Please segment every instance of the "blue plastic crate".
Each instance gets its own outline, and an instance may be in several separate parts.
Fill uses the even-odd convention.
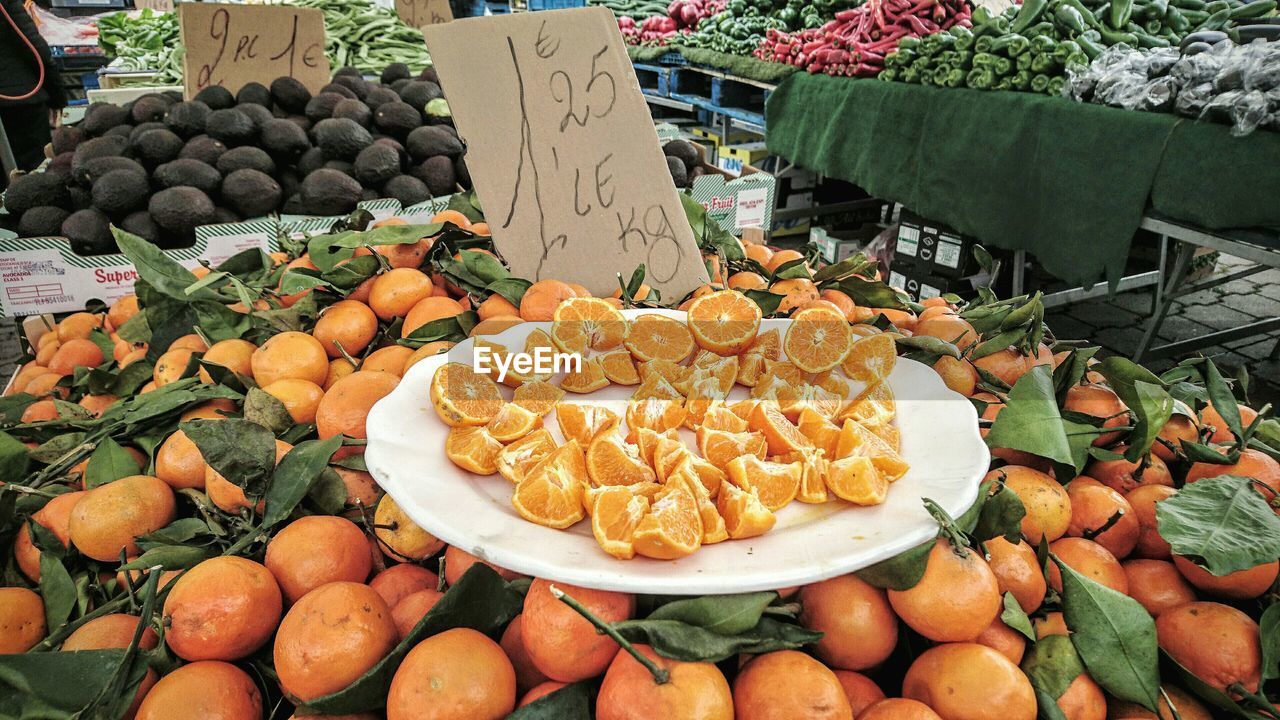
[[[532,11],[545,10],[565,9],[586,7],[586,0],[529,0],[528,5],[528,9]]]
[[[645,94],[658,97],[668,97],[670,92],[670,68],[636,62],[633,66],[641,91]]]
[[[750,83],[742,82],[728,78],[715,77],[712,82],[710,98],[712,106],[720,113],[736,119],[758,125],[764,126],[764,106],[771,91]]]
[[[81,75],[81,85],[86,90],[94,90],[100,88],[100,81],[97,73],[85,73]]]

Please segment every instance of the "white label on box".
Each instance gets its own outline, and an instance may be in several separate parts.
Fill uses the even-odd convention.
[[[767,187],[740,189],[737,198],[737,213],[735,222],[736,228],[753,227],[762,227],[765,222],[769,191]]]
[[[0,241],[0,316],[12,317],[83,310],[88,302],[95,299],[108,303],[131,293],[138,274],[132,263],[122,254],[81,257],[72,252],[66,238],[13,238]],[[168,256],[189,269],[197,267],[202,259],[215,266],[241,251],[254,248],[270,251],[275,232],[265,231],[262,226],[274,224],[251,222],[219,227],[218,234],[199,237],[193,247],[165,252]],[[228,228],[223,235],[223,227],[232,228],[240,225],[251,226],[238,233]]]
[[[743,167],[743,163],[741,159],[721,155],[717,157],[717,166],[721,169],[731,174],[736,176],[740,175]]]
[[[910,226],[900,225],[896,248],[895,252],[906,256],[915,257],[918,252],[918,245],[920,234],[919,229]]]
[[[921,283],[920,287],[920,291],[918,299],[922,301],[934,297],[940,296],[943,293],[940,289],[927,284]]]
[[[901,288],[905,289],[906,283],[907,281],[905,276],[900,273],[891,270],[888,281],[889,286],[897,288]]]
[[[935,263],[954,269],[959,268],[961,261],[962,243],[956,240],[951,236],[940,237],[937,249]]]

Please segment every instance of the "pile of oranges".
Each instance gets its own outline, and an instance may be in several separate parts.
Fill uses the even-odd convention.
[[[871,329],[855,332],[840,311],[824,302],[798,310],[781,337],[777,328],[760,334],[761,310],[756,303],[734,290],[701,294],[689,303],[685,323],[658,313],[642,313],[630,320],[606,299],[572,297],[555,307],[550,325],[530,331],[522,350],[528,355],[540,348],[574,354],[581,364],[554,384],[550,374],[478,372],[474,363],[450,362],[437,368],[430,386],[431,405],[448,428],[445,453],[459,467],[480,475],[500,474],[513,484],[512,505],[525,520],[563,530],[589,517],[594,539],[605,552],[622,560],[640,556],[668,560],[689,556],[704,545],[762,535],[776,524],[776,513],[793,501],[824,503],[832,496],[860,506],[883,503],[890,484],[909,470],[900,455],[894,398],[886,379],[896,359],[892,336]],[[562,401],[567,393],[588,394],[613,384],[635,387],[623,413],[604,406]],[[512,350],[488,340],[476,340],[497,358]],[[542,421],[553,410],[561,438],[557,440]],[[734,401],[728,395],[738,385],[749,388],[749,397]],[[696,438],[696,454],[678,434],[683,427]],[[505,398],[498,382],[515,388],[510,401]],[[854,382],[863,389],[849,400]]]
[[[145,307],[131,295],[102,312],[72,314],[48,329],[6,391],[0,449],[8,463],[0,471],[0,538],[13,558],[0,590],[0,716],[51,684],[46,680],[12,692],[29,666],[73,687],[91,680],[56,670],[82,650],[137,648],[149,666],[137,684],[124,684],[119,718],[251,720],[316,717],[307,704],[344,689],[383,663],[389,666],[385,687],[347,720],[489,720],[555,716],[556,699],[580,683],[600,720],[695,718],[714,720],[1030,720],[1040,714],[1077,720],[1221,717],[1202,698],[1210,691],[1248,703],[1262,719],[1276,686],[1264,666],[1262,611],[1276,601],[1277,560],[1216,577],[1162,538],[1155,508],[1193,484],[1233,474],[1280,493],[1280,463],[1252,446],[1226,466],[1187,457],[1180,440],[1225,448],[1233,437],[1213,404],[1170,418],[1146,459],[1116,459],[1133,439],[1129,409],[1098,372],[1063,392],[1063,410],[1098,419],[1097,451],[1080,476],[1066,477],[1043,457],[996,447],[990,476],[1018,496],[1026,510],[1016,542],[1001,536],[967,547],[946,533],[929,548],[922,578],[912,586],[894,590],[873,574],[857,573],[775,592],[765,613],[822,635],[802,648],[740,654],[722,662],[683,661],[603,633],[560,597],[565,594],[601,624],[643,619],[668,600],[527,579],[443,543],[411,520],[359,462],[368,412],[416,362],[451,348],[453,340],[399,343],[427,323],[475,310],[471,335],[497,353],[512,351],[482,339],[521,322],[549,323],[529,333],[528,345],[582,353],[583,369],[566,377],[508,376],[504,385],[463,365],[445,364],[433,380],[433,406],[449,426],[448,455],[469,471],[511,480],[514,506],[525,518],[556,528],[589,518],[600,547],[614,556],[681,557],[708,542],[763,533],[789,501],[878,503],[902,466],[889,376],[897,337],[934,337],[959,349],[933,365],[949,387],[974,399],[988,422],[1009,404],[1002,390],[1037,366],[1057,366],[1067,357],[1050,346],[972,356],[982,337],[958,307],[936,298],[911,311],[862,307],[832,283],[773,276],[800,253],[748,244],[751,265],[716,266],[711,283],[676,304],[689,315],[684,323],[656,313],[626,317],[618,309],[647,295],[593,299],[584,288],[555,280],[533,282],[517,303],[495,293],[470,295],[428,259],[437,237],[359,250],[379,257],[380,271],[348,292],[322,287],[227,305],[240,313],[281,310],[312,294],[322,312],[292,330],[212,342],[199,331],[154,347],[129,342],[123,328]],[[148,432],[114,438],[138,470],[106,483],[87,482],[88,459],[46,478],[58,432],[79,446],[71,427],[172,383],[220,385],[221,368],[274,399],[295,425],[276,440],[276,460],[313,439],[342,439],[323,472],[336,474],[346,498],[332,515],[306,503],[274,525],[264,498],[215,470],[179,423],[251,416],[241,393],[191,403]],[[1158,715],[1109,694],[1110,677],[1072,670],[1056,697],[1043,691],[1045,669],[1079,668],[1058,563],[1137,602],[1153,618],[1161,651],[1200,682],[1165,673]],[[522,599],[516,617],[487,633],[460,626],[422,635],[423,621],[476,565],[490,565]],[[153,368],[121,397],[89,390],[88,371],[116,372],[137,362]],[[774,291],[789,329],[762,331],[758,306],[735,290]],[[624,409],[567,400],[611,385],[635,388]],[[189,551],[149,567],[121,568],[164,542]],[[180,544],[194,521],[244,541],[212,540]],[[144,625],[140,591],[155,580],[156,614]],[[57,565],[70,572],[71,604],[58,600]],[[483,236],[488,229],[453,212],[438,217]],[[305,255],[274,258],[278,268],[315,268]],[[1026,613],[1030,630],[1006,621]],[[1246,426],[1258,413],[1238,407]],[[24,666],[24,652],[46,653]]]

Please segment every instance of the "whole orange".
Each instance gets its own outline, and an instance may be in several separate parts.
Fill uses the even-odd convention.
[[[113,613],[96,618],[79,627],[64,640],[61,649],[67,651],[110,649],[124,649],[130,645],[140,620],[137,616],[121,613]],[[159,638],[153,627],[145,627],[138,644],[139,650],[151,650],[158,646]]]
[[[851,709],[855,718],[860,716],[863,711],[872,705],[885,698],[883,690],[872,680],[859,672],[836,670],[834,672],[850,704]]]
[[[1212,602],[1191,602],[1166,611],[1155,620],[1159,646],[1183,667],[1214,688],[1225,692],[1230,685],[1240,682],[1248,692],[1257,692],[1261,670],[1261,646],[1259,626],[1248,615],[1230,606]]]
[[[1051,543],[1049,547],[1050,552],[1078,573],[1122,593],[1128,594],[1128,584],[1126,576],[1115,556],[1102,546],[1095,542],[1081,538],[1067,537]],[[1062,591],[1061,574],[1056,563],[1050,562],[1047,569],[1049,585],[1060,593]]]
[[[392,392],[399,382],[399,378],[388,373],[372,371],[357,371],[339,379],[328,390],[317,406],[316,417],[317,430],[320,438],[324,439],[341,434],[349,437],[362,439],[367,437],[365,426],[369,412],[376,402]]]
[[[1140,528],[1138,540],[1133,553],[1138,557],[1157,559],[1168,559],[1171,555],[1171,549],[1168,542],[1159,534],[1156,513],[1156,504],[1161,501],[1176,494],[1176,489],[1163,485],[1142,485],[1129,492],[1125,497],[1132,508]]]
[[[1002,601],[997,579],[978,551],[965,548],[954,548],[946,539],[939,539],[930,551],[924,575],[916,585],[906,590],[888,590],[888,599],[897,615],[914,630],[928,638],[940,642],[959,642],[972,640],[985,630],[1000,611]]]
[[[1009,465],[990,472],[983,480],[1001,479],[1021,500],[1026,510],[1021,526],[1023,534],[1032,545],[1037,545],[1043,536],[1051,543],[1065,534],[1070,524],[1072,513],[1070,498],[1066,489],[1051,476],[1029,467],[1014,465]]]
[[[1037,714],[1037,704],[1034,690],[1022,671],[1002,654],[988,647],[973,643],[951,643],[937,646],[925,651],[912,663],[903,680],[903,696],[926,704],[945,720],[1033,720]]]
[[[392,619],[397,628],[399,639],[404,640],[412,630],[428,613],[444,595],[433,588],[429,588],[412,593],[404,598],[392,608]]]
[[[281,379],[292,378],[307,380],[322,386],[329,373],[329,359],[324,347],[319,340],[305,333],[296,331],[287,331],[273,336],[254,351],[251,356],[251,367],[254,379],[260,387],[266,387]]]
[[[1150,455],[1145,462],[1131,462],[1125,459],[1111,460],[1093,460],[1087,467],[1085,474],[1098,480],[1105,485],[1123,494],[1127,494],[1138,487],[1151,484],[1173,487],[1173,478],[1167,466],[1158,456]],[[1128,447],[1124,445],[1117,445],[1113,451],[1123,454]]]
[[[309,701],[345,688],[384,658],[396,645],[398,636],[390,611],[378,593],[366,585],[354,582],[333,582],[317,588],[300,599],[286,614],[280,624],[274,643],[274,665],[282,689],[288,697],[301,701]]]
[[[814,647],[814,651],[823,662],[834,669],[863,670],[877,666],[892,654],[898,640],[898,623],[884,590],[875,587],[853,575],[845,575],[802,587],[800,594],[802,611],[799,617],[802,626],[824,633],[822,638]]]
[[[1005,624],[998,616],[986,629],[972,641],[998,651],[1016,665],[1020,663],[1026,648],[1026,639],[1024,635]]]
[[[241,376],[252,377],[251,357],[257,346],[248,341],[240,339],[229,339],[215,342],[202,357],[203,361],[223,366]],[[213,383],[213,378],[204,367],[197,372],[203,383]]]
[[[734,717],[738,720],[783,720],[789,718],[804,718],[808,720],[852,720],[852,710],[840,682],[832,671],[808,655],[797,651],[781,650],[756,656],[741,668],[733,684]]]
[[[85,493],[80,491],[61,494],[48,501],[42,508],[31,515],[31,520],[51,531],[65,547],[70,543],[69,523],[73,509]],[[40,552],[33,543],[29,529],[25,523],[17,531],[14,543],[14,554],[16,563],[21,571],[28,579],[38,583],[40,578]]]
[[[46,635],[46,627],[45,610],[42,598],[30,589],[15,587],[0,587],[0,654],[24,653],[40,642]]]
[[[312,336],[319,340],[329,358],[337,358],[346,355],[358,357],[378,333],[378,317],[369,306],[356,300],[341,300],[330,306],[322,312],[312,331]]]
[[[1154,618],[1171,609],[1196,600],[1195,590],[1178,571],[1171,562],[1151,559],[1131,559],[1122,564],[1129,587],[1129,595],[1140,603]]]
[[[171,720],[175,718],[216,718],[220,720],[260,720],[263,716],[262,694],[249,675],[234,665],[219,661],[201,661],[182,666],[160,679],[143,699],[136,716],[136,720]]]
[[[516,674],[518,690],[523,693],[527,692],[536,686],[548,682],[548,678],[540,671],[529,656],[524,644],[523,627],[523,614],[512,619],[503,633],[500,640],[500,645],[511,661]]]
[[[248,656],[266,643],[277,626],[283,608],[280,590],[270,571],[261,564],[242,557],[224,556],[203,561],[184,573],[171,588],[164,604],[164,617],[168,627],[164,639],[175,654],[186,660],[235,660]]]
[[[1280,561],[1273,561],[1262,563],[1253,567],[1217,576],[1183,556],[1173,554],[1173,562],[1178,571],[1192,585],[1203,592],[1214,596],[1242,600],[1259,597],[1271,587],[1280,571]]]
[[[865,709],[863,713],[857,715],[858,720],[940,720],[939,716],[928,706],[918,701],[905,698],[888,698],[875,703]]]
[[[606,669],[620,647],[609,637],[598,633],[592,624],[567,605],[552,595],[550,581],[539,578],[533,580],[523,603],[523,637],[526,650],[537,668],[550,679],[566,682],[574,682],[599,675]],[[604,622],[618,622],[631,618],[635,609],[635,598],[629,594],[589,589],[555,582],[557,588],[575,599]]]
[[[1103,428],[1125,426],[1130,423],[1128,409],[1113,390],[1102,385],[1092,384],[1072,386],[1067,393],[1062,409],[1101,419]],[[1107,446],[1112,444],[1121,436],[1121,432],[1102,433],[1092,441],[1094,446]]]
[[[375,575],[369,584],[384,600],[389,608],[394,608],[404,598],[419,591],[428,589],[435,590],[439,582],[436,573],[418,565],[410,563],[403,563],[393,565]]]
[[[516,692],[515,674],[511,664],[497,643],[478,631],[467,628],[455,628],[427,638],[409,652],[394,675],[387,696],[387,720],[501,720],[515,708]]]
[[[72,510],[68,527],[71,542],[86,556],[102,562],[118,562],[122,550],[129,555],[140,554],[136,538],[164,527],[174,519],[176,512],[175,498],[172,489],[165,482],[153,476],[134,475],[88,490]]]
[[[1038,609],[1043,602],[1047,589],[1047,585],[1034,549],[1024,541],[1020,540],[1017,544],[1010,543],[1003,537],[997,537],[985,542],[984,546],[988,556],[988,565],[996,577],[1002,595],[1006,592],[1012,593],[1024,612],[1031,613]]]
[[[635,649],[669,674],[668,682],[659,685],[648,669],[627,652],[618,652],[606,671],[596,703],[596,720],[649,720],[653,718],[695,718],[699,720],[733,720],[734,706],[729,685],[721,671],[710,662],[683,662],[662,657],[646,645],[636,645]]]
[[[1072,537],[1088,537],[1107,549],[1118,559],[1124,558],[1134,549],[1141,533],[1141,528],[1133,509],[1121,493],[1098,482],[1085,483],[1083,476],[1068,485],[1067,489],[1071,504],[1071,521],[1066,534]],[[1097,532],[1105,526],[1105,531]]]
[[[296,603],[309,592],[325,584],[342,581],[364,583],[372,567],[372,558],[364,534],[356,524],[342,517],[316,515],[298,518],[281,529],[267,544],[264,563],[278,583],[287,603]]]
[[[496,572],[505,580],[509,581],[525,576],[496,566],[454,546],[447,546],[444,555],[444,575],[447,584],[451,586],[457,583],[466,572],[474,565],[478,563],[488,566]]]
[[[397,317],[405,317],[411,309],[419,300],[431,296],[433,289],[432,282],[426,274],[415,268],[395,268],[374,278],[370,293],[369,305],[379,318],[385,321]]]
[[[1063,693],[1057,700],[1057,704],[1067,720],[1107,720],[1107,706],[1106,697],[1101,689],[1086,672],[1081,672],[1069,685]]]

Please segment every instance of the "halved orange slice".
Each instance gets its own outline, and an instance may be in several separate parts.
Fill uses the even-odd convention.
[[[659,438],[654,448],[653,465],[656,475],[663,483],[678,464],[686,458],[693,457],[692,452],[677,435],[666,435]]]
[[[736,379],[738,383],[752,388],[767,370],[766,363],[778,359],[781,346],[781,340],[777,329],[772,329],[758,335],[749,347],[741,354],[738,374]]]
[[[837,414],[837,420],[853,419],[866,426],[883,425],[891,422],[896,414],[896,402],[891,388],[887,382],[881,382],[868,386]]]
[[[854,420],[845,420],[841,433],[834,459],[841,459],[852,456],[869,457],[889,482],[893,482],[905,475],[909,467],[896,450],[878,436]]]
[[[722,484],[716,502],[717,510],[725,522],[726,530],[731,539],[743,539],[761,535],[773,528],[776,523],[776,517],[760,500],[752,491],[742,489],[725,480]]]
[[[603,351],[619,347],[626,335],[627,322],[619,309],[603,299],[592,297],[576,297],[563,300],[553,312],[553,320],[550,334],[553,342],[565,352],[585,353],[587,349]]]
[[[657,373],[651,373],[644,379],[631,396],[631,400],[643,400],[653,398],[669,400],[683,400],[683,395],[666,378]]]
[[[690,385],[700,380],[709,378],[715,379],[722,393],[727,394],[733,389],[736,379],[739,363],[738,356],[728,356],[699,364],[695,363],[691,369]]]
[[[514,392],[513,402],[540,416],[546,416],[566,394],[564,390],[544,380],[539,381],[527,382],[516,388]]]
[[[585,459],[581,446],[574,440],[556,449],[533,467],[517,485],[512,497],[513,505],[520,515],[531,522],[558,529],[568,528],[584,517],[583,497],[588,481]]]
[[[588,496],[591,507],[591,520],[592,532],[600,547],[611,556],[621,559],[632,559],[635,555],[633,540],[634,534],[641,521],[649,512],[649,500],[643,495],[637,494],[622,486],[611,486],[589,490]]]
[[[600,363],[606,377],[611,383],[622,385],[638,385],[641,380],[637,368],[631,355],[625,348],[618,348],[599,355]]]
[[[797,425],[800,432],[818,449],[822,450],[827,458],[834,457],[840,436],[841,428],[819,413],[811,408],[802,409],[797,419]]]
[[[633,319],[627,333],[625,344],[634,357],[642,361],[663,359],[678,363],[686,359],[693,351],[695,345],[692,335],[684,324],[666,316],[655,314],[644,314]]]
[[[896,345],[892,335],[884,332],[869,336],[857,338],[850,348],[849,352],[841,364],[841,368],[850,379],[870,384],[878,383],[888,377],[897,362]]]
[[[504,444],[513,442],[525,436],[542,425],[542,416],[513,402],[504,405],[486,427],[493,438]]]
[[[800,488],[795,498],[801,502],[819,504],[827,502],[828,498],[827,488],[825,483],[828,461],[824,458],[822,453],[814,450],[805,450],[788,454],[780,458],[783,462],[800,464]]]
[[[743,455],[753,455],[760,459],[764,459],[767,452],[767,443],[765,438],[760,432],[751,432],[735,433],[703,427],[697,430],[698,447],[704,458],[714,466],[722,468],[726,467],[731,460]]]
[[[777,511],[791,502],[800,490],[801,472],[800,463],[784,463],[762,460],[751,455],[745,455],[736,458],[728,464],[726,469],[730,482],[740,488],[753,490],[764,506],[773,511]]]
[[[654,482],[656,477],[652,468],[642,459],[638,448],[623,441],[621,437],[611,432],[605,432],[596,436],[589,445],[586,454],[588,476],[594,485],[630,485],[646,482]]]
[[[761,321],[761,311],[758,305],[748,297],[734,290],[723,290],[709,293],[693,300],[687,310],[687,323],[695,341],[699,346],[722,355],[733,355],[749,347],[757,335]]]
[[[429,397],[436,412],[443,422],[451,426],[474,425],[485,425],[497,414],[504,401],[496,383],[489,376],[477,373],[469,366],[463,363],[449,362],[437,369],[429,388]]]
[[[743,432],[749,429],[748,422],[734,413],[730,408],[722,404],[708,409],[702,419],[701,426],[719,430],[726,430],[732,432]]]
[[[505,479],[518,484],[537,463],[556,450],[557,444],[548,429],[540,428],[504,447],[499,453],[497,460],[497,470]]]
[[[669,560],[689,556],[702,545],[702,523],[696,500],[690,491],[682,487],[668,486],[652,501],[648,512],[640,522],[633,535],[633,546],[637,554],[651,558]]]
[[[820,306],[815,306],[800,310],[794,315],[784,337],[783,348],[788,360],[801,370],[814,373],[828,370],[840,364],[849,352],[853,339],[847,320],[838,311]]]
[[[582,358],[579,371],[566,373],[560,383],[560,387],[566,391],[581,394],[587,394],[608,386],[610,381],[605,375],[600,357]]]
[[[456,426],[451,428],[447,436],[445,446],[447,456],[456,466],[480,475],[490,475],[497,472],[498,455],[503,448],[502,444],[491,435],[487,428],[479,426]]]
[[[686,460],[679,465],[666,482],[667,486],[680,487],[690,492],[695,499],[702,528],[702,544],[711,544],[729,539],[723,518],[721,518],[710,495],[693,468],[691,460]]]
[[[688,383],[692,373],[693,369],[671,361],[662,359],[657,359],[640,363],[637,368],[642,381],[649,381],[653,375],[657,375],[664,379],[681,394],[686,393],[688,389]]]
[[[562,434],[566,441],[573,440],[585,447],[598,435],[617,426],[620,417],[605,406],[562,402],[555,405],[556,419]]]
[[[662,433],[680,426],[687,413],[681,400],[648,398],[629,402],[625,415],[628,432],[628,442],[636,442],[639,430],[643,428]]]
[[[852,456],[830,462],[827,468],[826,483],[831,492],[842,499],[858,505],[875,505],[883,503],[887,497],[888,481],[875,466],[870,458],[858,456]]]
[[[664,439],[679,441],[679,437],[673,428],[660,433],[650,428],[641,427],[633,431],[636,438],[634,442],[643,461],[651,467],[654,467],[656,451],[660,442]],[[633,442],[629,438],[627,442]]]
[[[748,421],[750,429],[762,433],[768,445],[768,455],[780,455],[813,447],[812,441],[795,425],[789,420],[778,407],[768,402],[760,402],[754,408]]]

